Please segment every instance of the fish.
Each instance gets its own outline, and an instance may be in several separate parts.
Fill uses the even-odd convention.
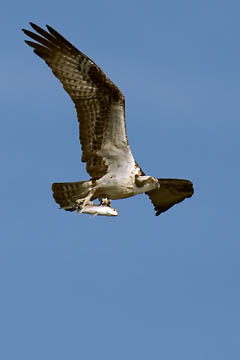
[[[98,205],[92,204],[94,205],[87,205],[83,208],[85,209],[78,209],[77,212],[78,214],[82,213],[89,214],[93,216],[98,216],[96,215],[103,216],[116,216],[118,215],[118,211],[115,209],[109,206],[103,205]]]

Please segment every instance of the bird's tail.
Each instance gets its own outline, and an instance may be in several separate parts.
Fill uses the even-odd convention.
[[[57,183],[53,183],[52,186],[53,196],[55,200],[60,206],[62,208],[68,211],[73,211],[78,209],[78,207],[77,200],[82,199],[84,199],[89,193],[91,189],[91,182],[89,181],[81,181],[79,182]]]

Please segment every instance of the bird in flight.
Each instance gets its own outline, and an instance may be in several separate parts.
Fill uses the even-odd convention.
[[[48,32],[35,24],[29,23],[35,32],[23,29],[24,33],[34,41],[24,40],[28,45],[34,49],[34,53],[43,59],[51,69],[53,73],[60,81],[75,105],[79,124],[79,135],[82,151],[82,161],[86,163],[86,169],[91,178],[85,181],[58,183],[52,184],[53,198],[64,210],[95,215],[116,216],[119,212],[111,207],[111,200],[127,198],[142,193],[146,194],[152,202],[157,215],[161,214],[176,204],[193,195],[193,186],[191,181],[182,179],[165,179],[145,175],[135,160],[130,149],[126,131],[125,118],[125,97],[118,88],[93,61],[74,46],[54,29],[47,25]],[[95,198],[99,200],[99,204],[94,203]]]

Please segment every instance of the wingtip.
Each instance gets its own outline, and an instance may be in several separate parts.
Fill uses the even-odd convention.
[[[191,181],[187,181],[189,182],[189,189],[188,187],[189,191],[188,189],[189,193],[189,197],[191,197],[194,193],[194,187],[192,182]]]
[[[48,29],[49,33],[55,37],[59,37],[63,38],[63,37],[62,35],[57,32],[59,31],[57,31],[52,27],[50,25],[46,24],[46,28]]]
[[[24,40],[25,43],[30,46],[33,47],[35,46],[35,42],[34,44],[33,42],[28,40]]]
[[[36,31],[37,31],[38,26],[34,23],[33,22],[29,22],[30,26]]]
[[[37,25],[32,22],[29,22],[30,26],[35,30],[36,30]],[[25,34],[27,30],[28,32],[29,30],[23,28],[21,29]]]
[[[30,26],[37,32],[41,34],[44,30],[44,32],[46,31],[39,26],[32,22],[29,22]]]
[[[32,36],[30,35],[31,33],[32,32],[26,29],[22,29],[22,30],[24,33],[26,35],[30,37]]]
[[[33,28],[37,27],[38,26],[34,23],[32,22],[29,22],[30,26]]]
[[[46,24],[46,27],[51,34],[51,31],[55,31],[50,25]]]

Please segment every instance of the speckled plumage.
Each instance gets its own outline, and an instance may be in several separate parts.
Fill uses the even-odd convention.
[[[82,161],[86,163],[86,169],[92,180],[73,183],[52,184],[53,194],[56,201],[63,208],[70,211],[78,209],[80,202],[84,199],[84,205],[97,198],[119,199],[146,192],[154,203],[157,214],[166,210],[158,211],[161,204],[161,192],[159,192],[159,181],[152,177],[146,177],[133,158],[128,142],[125,123],[125,100],[123,95],[116,85],[112,82],[94,62],[75,47],[51,27],[47,25],[47,31],[34,24],[30,23],[36,33],[23,29],[24,33],[35,41],[26,40],[27,44],[33,48],[35,53],[43,59],[52,70],[54,74],[61,82],[64,88],[74,102],[79,123],[79,134],[82,151]],[[188,180],[188,186],[186,194],[181,189],[181,197],[176,192],[179,187],[175,188],[175,198],[172,194],[173,184],[173,179],[169,188],[169,205],[166,200],[168,191],[164,191],[164,204],[161,209],[168,208],[187,197],[191,196],[193,192],[192,184]],[[178,184],[183,180],[177,180]]]

